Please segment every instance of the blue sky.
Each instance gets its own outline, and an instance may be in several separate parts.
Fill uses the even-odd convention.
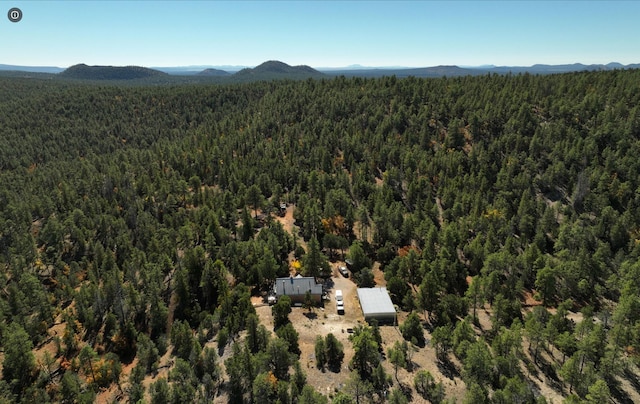
[[[301,1],[226,1],[210,0],[188,1],[159,0],[115,1],[68,1],[46,0],[34,1],[0,0],[0,64],[66,66],[78,63],[97,65],[137,65],[148,66],[231,65],[254,66],[268,60],[279,60],[292,65],[305,64],[315,67],[338,67],[351,65],[420,67],[439,65],[517,65],[579,63],[640,63],[640,1],[419,1]],[[23,12],[22,22],[11,23],[6,14],[11,7],[19,7]]]

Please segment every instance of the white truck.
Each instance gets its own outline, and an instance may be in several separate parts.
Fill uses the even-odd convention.
[[[335,294],[336,298],[336,306],[338,314],[344,314],[344,303],[342,290],[336,290]]]

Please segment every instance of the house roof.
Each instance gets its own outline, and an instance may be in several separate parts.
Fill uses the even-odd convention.
[[[377,287],[375,288],[358,288],[357,292],[361,307],[365,318],[379,316],[395,316],[397,312],[385,287]]]
[[[286,295],[304,295],[308,290],[313,295],[322,295],[322,284],[317,284],[314,277],[287,277],[285,278],[277,278],[274,287],[275,292],[277,296]]]

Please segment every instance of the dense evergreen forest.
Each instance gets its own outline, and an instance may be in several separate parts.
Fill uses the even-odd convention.
[[[1,363],[0,402],[93,402],[101,391],[111,388],[122,402],[278,402],[282,403],[452,401],[471,403],[545,403],[545,395],[532,380],[547,379],[558,395],[570,403],[634,402],[640,388],[640,261],[640,70],[538,76],[525,74],[433,79],[337,78],[227,85],[115,86],[40,79],[0,78],[0,330]],[[316,342],[317,366],[340,372],[342,361],[349,367],[342,390],[329,392],[307,379],[298,354],[296,325],[287,321],[290,305],[273,305],[276,332],[260,323],[250,299],[280,276],[288,276],[290,257],[299,257],[303,274],[323,277],[328,255],[343,249],[353,260],[355,281],[362,285],[373,285],[373,271],[381,271],[394,303],[405,313],[398,328],[405,340],[383,352],[377,324],[358,326],[350,339],[354,357],[346,356],[331,333]],[[293,204],[298,233],[290,235],[274,217],[281,202]],[[434,349],[442,374],[412,368],[412,357]],[[441,381],[456,373],[464,384],[464,397],[450,396]],[[409,373],[413,383],[399,383],[398,370]],[[168,377],[156,377],[162,365],[168,367]],[[159,362],[168,352],[171,362]]]

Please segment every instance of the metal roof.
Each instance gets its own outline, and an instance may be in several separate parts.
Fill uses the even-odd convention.
[[[397,312],[385,287],[377,287],[375,288],[358,288],[357,292],[361,307],[365,318],[379,316],[386,317],[395,316]]]
[[[277,278],[274,287],[275,294],[279,296],[286,295],[305,295],[308,290],[313,295],[322,295],[322,284],[317,284],[314,277],[287,277],[285,278]]]

